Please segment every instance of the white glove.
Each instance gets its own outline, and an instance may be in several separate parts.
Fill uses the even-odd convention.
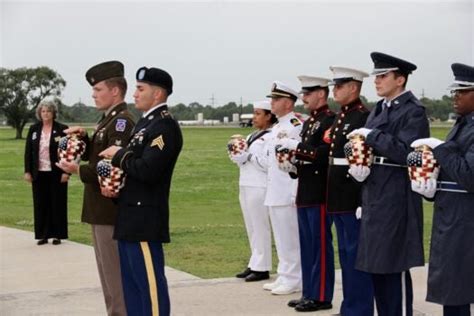
[[[442,141],[436,138],[422,138],[424,139],[419,139],[412,142],[410,146],[414,148],[424,145],[426,145],[430,147],[431,149],[435,149],[438,146],[444,143],[444,141]]]
[[[241,165],[248,161],[249,157],[250,154],[247,152],[242,152],[234,155],[230,155],[230,159],[235,163]]]
[[[411,180],[411,187],[413,191],[418,193],[428,198],[433,198],[436,192],[437,184],[436,180],[432,178],[427,179],[429,180],[420,180],[422,181]]]
[[[357,219],[361,219],[362,213],[362,207],[359,206],[356,210],[355,214],[356,218]]]
[[[367,136],[372,130],[373,129],[363,128],[359,128],[357,129],[356,129],[351,132],[346,136],[348,139],[354,135],[359,134],[357,135],[361,135],[365,138],[367,138]]]
[[[370,168],[366,166],[358,165],[350,165],[349,171],[348,172],[353,178],[359,182],[362,182],[369,176],[370,172]]]
[[[275,145],[277,146],[281,146],[281,149],[286,149],[284,148],[291,150],[296,150],[299,143],[297,140],[289,138],[284,138],[277,140],[277,141]]]

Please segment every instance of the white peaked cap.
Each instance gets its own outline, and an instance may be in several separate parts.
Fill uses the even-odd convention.
[[[362,82],[364,78],[368,77],[370,75],[369,74],[363,71],[351,68],[338,66],[330,66],[329,68],[333,73],[333,83],[337,83],[337,81],[341,81],[341,80],[345,81],[354,80]]]

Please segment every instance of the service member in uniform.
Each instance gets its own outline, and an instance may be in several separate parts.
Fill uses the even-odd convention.
[[[372,109],[364,128],[354,130],[348,136],[355,134],[364,135],[366,144],[373,148],[374,160],[370,168],[363,166],[351,166],[349,172],[358,182],[363,182],[362,193],[362,214],[356,263],[356,269],[371,273],[378,315],[412,315],[413,292],[409,268],[424,265],[422,200],[420,196],[411,190],[406,165],[406,157],[412,150],[410,145],[415,139],[429,137],[429,125],[424,106],[411,92],[405,89],[409,74],[417,68],[413,63],[386,54],[375,52],[371,54],[374,64],[375,86],[378,95],[384,98]]]
[[[113,232],[117,214],[117,207],[111,199],[102,195],[98,180],[96,169],[97,162],[102,159],[98,154],[103,150],[112,145],[126,145],[134,125],[132,114],[127,110],[127,106],[124,100],[127,88],[127,83],[124,77],[124,68],[122,63],[117,61],[109,61],[94,66],[86,72],[86,79],[93,88],[93,96],[97,109],[104,112],[91,138],[87,136],[85,129],[77,126],[67,129],[65,133],[77,133],[81,135],[86,143],[86,152],[81,158],[89,163],[79,166],[74,163],[67,163],[63,161],[60,166],[64,170],[70,173],[78,173],[84,185],[84,191],[82,221],[91,224],[93,241],[99,273],[106,304],[108,315],[126,315],[126,311],[123,296],[117,242],[113,240]]]
[[[238,165],[240,170],[239,185],[239,199],[249,240],[251,255],[247,268],[242,272],[235,276],[239,278],[245,278],[246,282],[258,281],[262,280],[269,279],[269,272],[272,268],[271,227],[268,207],[264,205],[264,201],[267,182],[267,173],[266,156],[264,150],[270,138],[271,127],[277,120],[275,115],[271,113],[271,106],[270,101],[258,101],[253,103],[254,114],[253,115],[253,126],[258,129],[246,137],[247,151],[234,155],[230,156],[231,160]]]
[[[433,149],[433,154],[439,165],[440,171],[437,185],[435,178],[421,183],[412,180],[412,188],[430,199],[434,197],[434,212],[429,265],[427,300],[443,305],[444,316],[470,316],[470,304],[474,304],[474,249],[471,244],[474,239],[474,67],[462,64],[456,63],[451,66],[456,81],[450,86],[454,97],[454,110],[459,116],[455,125],[448,135],[445,143],[435,138],[421,139],[414,142],[411,147],[427,145]]]
[[[183,143],[181,131],[178,123],[168,111],[167,100],[172,91],[173,82],[171,77],[166,71],[156,68],[141,67],[136,74],[137,83],[134,95],[136,108],[143,112],[143,117],[138,121],[128,146],[123,148],[113,145],[100,154],[105,157],[112,157],[112,165],[122,169],[126,177],[124,186],[119,194],[118,200],[119,210],[113,238],[118,239],[124,293],[128,315],[170,315],[170,305],[167,282],[164,269],[165,264],[162,243],[170,242],[169,229],[169,197],[172,174]]]
[[[339,259],[342,272],[343,298],[339,314],[346,316],[364,316],[373,315],[374,308],[372,282],[370,274],[355,269],[360,224],[361,184],[353,180],[348,173],[349,168],[347,159],[345,158],[344,147],[348,141],[346,136],[353,130],[364,126],[366,122],[369,112],[362,102],[360,96],[363,80],[368,74],[360,70],[344,67],[329,67],[333,74],[333,91],[334,99],[341,107],[330,133],[331,141],[329,156],[328,185],[328,192],[327,207],[328,213],[332,215],[337,233]]]
[[[297,213],[295,204],[297,181],[291,178],[288,173],[279,169],[275,155],[275,148],[278,140],[284,138],[290,138],[300,141],[300,135],[302,124],[293,111],[295,103],[298,97],[298,92],[282,82],[275,81],[272,86],[271,93],[267,97],[271,98],[271,104],[272,112],[278,117],[278,123],[273,126],[268,144],[265,150],[267,157],[268,168],[267,179],[267,189],[264,204],[269,207],[271,221],[279,263],[277,268],[278,276],[274,282],[264,284],[263,288],[276,295],[284,295],[293,293],[301,290],[301,271]]]
[[[301,92],[304,106],[310,113],[310,117],[304,122],[301,133],[301,141],[289,138],[280,139],[277,144],[290,150],[295,150],[298,182],[296,201],[298,220],[303,292],[300,299],[292,300],[287,304],[291,307],[295,307],[295,311],[314,311],[332,308],[332,301],[334,289],[334,255],[332,243],[331,220],[326,211],[326,188],[329,146],[330,139],[328,135],[334,120],[335,115],[328,107],[327,103],[329,91],[328,84],[330,79],[310,76],[298,76],[302,86]]]

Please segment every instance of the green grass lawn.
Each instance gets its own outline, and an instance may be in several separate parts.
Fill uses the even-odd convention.
[[[189,128],[183,128],[184,147],[176,166],[171,192],[171,243],[165,246],[167,265],[203,278],[228,277],[243,269],[246,265],[249,257],[248,242],[238,201],[238,168],[228,159],[225,147],[230,135],[238,133],[243,134],[249,133],[252,129],[230,128]],[[23,181],[23,162],[24,140],[14,140],[14,130],[5,128],[0,128],[0,225],[33,231],[32,195],[30,185]],[[90,226],[80,222],[83,186],[74,175],[69,185],[69,236],[71,240],[91,245]],[[432,218],[432,204],[425,201],[425,254],[428,250]],[[450,128],[434,128],[432,132],[433,136],[443,139]],[[274,268],[276,268],[276,256],[274,252]]]

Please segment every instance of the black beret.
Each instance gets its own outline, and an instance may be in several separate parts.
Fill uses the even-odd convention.
[[[124,77],[124,66],[121,62],[117,61],[108,61],[103,63],[98,64],[92,67],[87,71],[85,75],[87,80],[91,86],[93,86],[98,83],[104,80],[117,77]]]
[[[412,63],[402,59],[393,56],[378,52],[372,52],[371,55],[372,60],[374,63],[374,70],[372,74],[376,75],[386,73],[390,71],[398,71],[406,74],[410,74],[417,69],[416,65]]]
[[[152,68],[142,67],[137,70],[136,77],[137,82],[143,82],[161,87],[167,91],[168,95],[171,95],[173,91],[173,83],[172,78],[169,73],[161,69],[157,68]]]
[[[449,87],[453,90],[457,90],[470,89],[474,88],[474,67],[465,64],[457,63],[453,63],[451,66],[455,79],[453,84]]]

